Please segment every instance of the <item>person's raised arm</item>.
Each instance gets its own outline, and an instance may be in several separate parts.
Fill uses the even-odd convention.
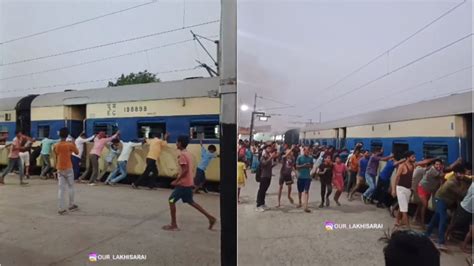
[[[442,171],[445,173],[451,172],[455,166],[460,165],[462,163],[462,159],[460,156],[458,159]]]
[[[406,159],[404,158],[400,160],[394,162],[394,167],[406,161]]]
[[[166,132],[163,137],[163,141],[161,141],[161,146],[165,146],[169,144],[168,143],[169,134],[170,133]]]
[[[94,135],[90,136],[92,137],[86,138],[84,142],[89,142],[93,140],[94,140],[95,136],[96,137],[95,133]]]
[[[429,164],[438,158],[428,158],[430,159],[425,159],[421,161],[415,163],[415,166],[421,166],[423,167]]]
[[[107,142],[113,141],[112,140],[117,138],[119,136],[120,132],[120,130],[118,130],[115,134],[108,138],[106,138]]]
[[[385,157],[381,157],[380,160],[383,161],[387,161],[392,158],[393,158],[393,154],[391,154]]]

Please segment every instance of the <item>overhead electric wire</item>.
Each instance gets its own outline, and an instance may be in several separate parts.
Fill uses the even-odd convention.
[[[118,58],[128,56],[162,48],[169,47],[193,41],[195,39],[188,39],[186,40],[180,41],[167,44],[153,47],[145,49],[139,50],[113,56],[101,58],[93,60],[83,62],[70,65],[62,66],[54,68],[33,72],[16,75],[3,78],[0,78],[0,80],[5,80],[14,79],[22,77],[26,77],[34,75],[41,74],[58,71],[70,68],[86,65]],[[216,35],[208,37],[216,37]]]
[[[169,30],[154,33],[135,37],[131,38],[103,44],[82,48],[73,50],[65,51],[53,54],[31,58],[0,64],[0,66],[5,66],[12,65],[29,62],[54,57],[85,51],[109,46],[127,42],[134,41],[142,39],[161,35],[179,31],[186,29],[207,25],[219,22],[219,20],[212,20],[214,21],[209,21],[197,24],[176,28]]]
[[[92,21],[103,18],[109,16],[117,14],[131,10],[144,6],[152,4],[157,3],[157,0],[153,0],[153,1],[137,5],[127,8],[94,17],[69,24],[56,27],[31,34],[26,35],[19,37],[14,38],[1,42],[0,41],[0,45],[1,45],[13,42],[24,39],[30,38],[36,36],[42,35],[47,33],[59,30],[74,26]]]
[[[0,91],[2,93],[20,91],[27,91],[40,89],[57,87],[64,86],[80,85],[81,84],[92,83],[106,81],[116,80],[120,78],[120,75],[119,77],[115,77],[103,79],[91,80],[82,81],[66,83],[41,86],[37,86],[29,88],[21,88],[3,91]],[[198,68],[196,67],[192,67],[194,68],[189,68],[177,69],[157,72],[151,73],[156,75],[161,74],[166,74],[170,73],[183,72],[195,70]]]
[[[361,85],[348,91],[345,91],[344,93],[337,96],[329,100],[322,103],[315,107],[310,109],[310,111],[312,111],[334,101],[342,98],[348,95],[369,85],[390,75],[411,65],[443,50],[468,38],[473,36],[473,33],[469,34],[441,47],[430,52],[414,60],[410,61],[410,62],[395,69],[380,76]]]
[[[436,18],[407,37],[390,48],[367,62],[353,71],[343,77],[331,85],[327,87],[322,90],[323,91],[330,90],[328,89],[332,88],[353,75],[357,73],[380,58],[397,48],[430,26],[455,10],[465,3],[466,3],[467,0],[465,0],[453,7]]]
[[[286,103],[284,103],[280,101],[276,100],[261,96],[257,96],[257,98],[258,98],[269,101],[280,104],[288,106],[293,106],[293,105]]]

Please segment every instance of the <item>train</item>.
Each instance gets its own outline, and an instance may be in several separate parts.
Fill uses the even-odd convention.
[[[383,110],[375,111],[334,121],[316,124],[302,128],[299,133],[298,142],[307,145],[315,144],[324,145],[331,145],[339,149],[345,149],[352,150],[357,143],[362,143],[366,149],[374,150],[378,147],[383,147],[385,154],[393,153],[396,158],[401,158],[404,152],[410,150],[414,151],[418,159],[438,157],[449,163],[454,162],[458,157],[462,157],[465,161],[472,162],[472,91],[464,93],[456,94]]]
[[[157,164],[161,177],[175,178],[178,173],[177,152],[175,143],[178,136],[185,135],[190,136],[190,143],[188,149],[193,155],[196,165],[201,157],[200,140],[206,147],[211,144],[215,145],[219,154],[220,106],[220,99],[218,95],[219,80],[215,77],[211,78],[200,78],[92,89],[80,90],[67,90],[63,92],[51,93],[21,97],[0,99],[0,134],[8,134],[8,141],[12,140],[15,130],[19,129],[37,140],[33,147],[38,146],[40,140],[46,137],[57,140],[60,127],[69,127],[72,136],[76,137],[83,131],[89,136],[104,130],[109,136],[120,130],[120,138],[124,141],[131,141],[146,137],[151,133],[163,136],[166,131],[170,134],[168,147],[163,150],[161,157]],[[128,174],[139,175],[144,171],[146,154],[148,150],[148,144],[141,148],[135,149],[131,155],[127,167]],[[219,158],[215,158],[210,164],[206,172],[206,177],[208,181],[216,183],[220,182],[219,165]],[[0,164],[7,164],[7,152],[5,148],[0,148]],[[100,160],[99,166],[101,173],[106,171],[105,161]],[[94,143],[87,143],[86,150],[90,151]],[[109,151],[105,148],[102,155],[106,155]],[[83,158],[84,164],[88,162],[87,158]],[[35,160],[39,164],[39,158],[31,158]]]

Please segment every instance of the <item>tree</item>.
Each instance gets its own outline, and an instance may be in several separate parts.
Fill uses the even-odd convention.
[[[160,79],[156,77],[156,75],[145,70],[144,72],[138,72],[138,74],[132,73],[131,74],[125,76],[123,73],[117,80],[115,83],[110,81],[108,83],[108,87],[120,86],[127,85],[135,84],[148,83],[158,82],[162,81]]]

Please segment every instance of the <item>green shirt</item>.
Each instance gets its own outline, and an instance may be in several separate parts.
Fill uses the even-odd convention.
[[[296,164],[297,167],[306,164],[313,164],[313,158],[309,156],[301,155],[297,157]],[[311,168],[307,167],[303,168],[299,168],[298,171],[298,178],[305,179],[311,179],[311,177],[310,172]]]
[[[45,155],[49,155],[50,154],[52,145],[57,143],[61,140],[53,140],[48,138],[44,138],[41,142],[41,154]]]
[[[435,197],[440,199],[444,201],[448,207],[455,205],[457,202],[462,200],[464,195],[462,190],[461,183],[455,179],[450,179],[452,180],[447,181],[440,187],[436,193]]]

